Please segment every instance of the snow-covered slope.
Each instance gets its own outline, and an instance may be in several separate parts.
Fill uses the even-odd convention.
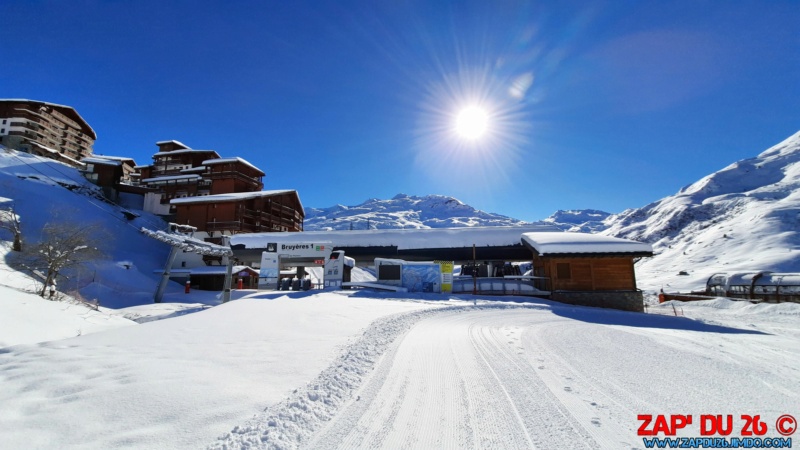
[[[88,300],[101,299],[101,305],[118,308],[151,302],[157,281],[153,271],[162,268],[169,250],[167,245],[145,236],[139,230],[143,227],[162,230],[166,224],[158,217],[139,211],[139,217],[129,220],[121,208],[103,200],[100,190],[84,178],[78,170],[56,161],[0,147],[0,207],[6,208],[11,204],[20,217],[24,243],[29,244],[37,242],[45,224],[54,221],[61,221],[88,226],[96,223],[109,237],[103,248],[106,258],[91,263],[72,275],[69,283],[59,285],[59,290],[66,292],[77,290]],[[8,262],[19,255],[10,251],[11,234],[0,229],[0,284],[30,291],[35,287],[35,280],[8,269]]]
[[[399,194],[388,200],[370,199],[358,205],[352,206],[338,205],[326,208],[306,208],[306,215],[304,229],[308,231],[325,230],[373,229],[432,228],[484,226],[509,226],[526,224],[526,222],[508,217],[478,210],[454,198],[440,195],[429,195],[421,197]]]
[[[558,210],[549,217],[543,220],[563,230],[573,232],[596,233],[601,232],[609,226],[604,222],[611,214],[603,211],[591,209],[583,210]]]
[[[753,158],[739,161],[705,177],[677,193],[639,209],[632,209],[606,219],[609,228],[603,234],[648,242],[654,245],[656,256],[640,262],[636,268],[640,286],[650,289],[685,290],[702,288],[709,275],[718,272],[769,270],[779,272],[800,271],[800,132]]]

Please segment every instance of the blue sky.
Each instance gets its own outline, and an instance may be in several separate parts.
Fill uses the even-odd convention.
[[[379,1],[178,1],[4,0],[0,3],[2,63],[0,67],[0,98],[29,98],[74,106],[97,132],[96,154],[133,156],[139,164],[150,163],[156,141],[174,139],[198,149],[214,149],[224,156],[241,156],[263,169],[266,189],[297,188],[306,207],[353,205],[370,198],[389,198],[398,193],[451,195],[477,208],[526,220],[539,220],[559,209],[594,208],[614,212],[651,203],[735,161],[755,155],[800,130],[800,2],[792,1]],[[488,116],[487,133],[472,141],[452,131],[459,110],[477,104]]]

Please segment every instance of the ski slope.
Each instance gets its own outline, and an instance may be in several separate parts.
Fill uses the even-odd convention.
[[[544,308],[521,308],[442,313],[417,323],[384,358],[352,402],[308,443],[310,448],[627,448],[642,446],[636,438],[637,414],[732,412],[754,411],[770,418],[796,407],[800,401],[797,367],[777,367],[764,363],[775,350],[773,337],[750,331],[692,324],[673,318],[656,317],[646,329],[606,323],[585,321],[590,314],[577,310],[571,312],[585,317],[559,316]],[[800,356],[786,341],[781,349],[789,359]],[[614,313],[606,318],[625,321],[625,314]],[[770,387],[754,390],[753,383],[768,383]],[[720,374],[736,374],[719,384]],[[659,323],[674,328],[658,329]],[[712,336],[712,344],[704,342],[707,336]]]
[[[521,306],[480,301],[477,308],[470,305],[415,313],[407,328],[389,341],[379,359],[346,400],[332,412],[319,406],[340,402],[342,389],[334,389],[335,382],[354,369],[345,360],[334,363],[334,371],[309,383],[309,387],[223,436],[212,448],[584,448],[642,448],[637,414],[752,414],[772,421],[800,405],[800,305],[756,305],[719,299],[692,305],[677,303],[677,310],[688,317],[674,317],[671,303],[650,308],[650,314],[565,306],[546,301]],[[683,435],[698,436],[698,427],[686,429]],[[377,347],[367,342],[348,352]]]

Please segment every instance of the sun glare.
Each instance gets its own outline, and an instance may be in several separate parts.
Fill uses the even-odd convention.
[[[455,129],[459,136],[472,140],[480,138],[487,130],[489,123],[488,113],[479,107],[475,106],[471,106],[461,110],[456,117],[455,125]]]

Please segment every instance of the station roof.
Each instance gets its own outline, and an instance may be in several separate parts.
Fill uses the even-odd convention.
[[[526,260],[531,258],[531,251],[522,244],[521,235],[526,232],[536,232],[558,234],[566,234],[560,230],[550,225],[537,225],[506,227],[477,227],[418,229],[351,230],[237,234],[231,237],[231,248],[238,257],[250,260],[258,259],[269,243],[283,243],[328,241],[333,243],[336,250],[345,250],[345,255],[364,262],[372,260],[376,257],[397,258],[413,261],[419,261],[440,259],[444,260],[469,261],[473,260],[473,244],[475,248],[475,256],[477,260]]]
[[[650,244],[619,238],[595,234],[583,233],[551,233],[530,232],[522,234],[521,238],[524,244],[530,247],[533,251],[542,256],[575,255],[601,254],[607,255],[630,254],[636,256],[652,256],[653,250]]]

